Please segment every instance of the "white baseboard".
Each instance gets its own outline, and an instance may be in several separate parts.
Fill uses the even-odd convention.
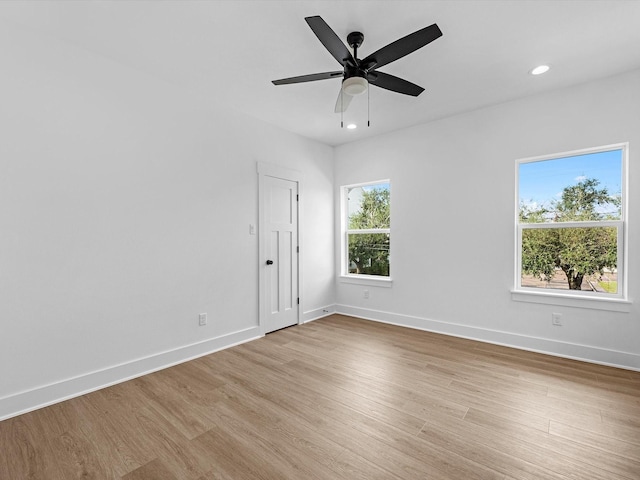
[[[304,312],[303,313],[302,323],[306,323],[312,321],[328,316],[336,312],[336,308],[335,304]]]
[[[250,328],[156,354],[89,373],[0,398],[0,421],[103,388],[181,363],[261,337],[259,326]]]
[[[640,355],[632,353],[624,352],[536,337],[527,336],[513,333],[439,321],[412,316],[345,305],[336,305],[336,313],[347,315],[364,319],[437,333],[499,345],[566,358],[636,371],[640,371]]]

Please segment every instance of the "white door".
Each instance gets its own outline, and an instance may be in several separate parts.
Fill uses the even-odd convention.
[[[264,296],[263,307],[265,334],[298,323],[299,298],[298,291],[298,182],[270,176],[265,176],[263,180],[262,201],[264,227],[260,229],[264,236],[262,252],[264,256],[262,260]]]

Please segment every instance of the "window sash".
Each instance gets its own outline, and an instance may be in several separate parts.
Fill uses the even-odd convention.
[[[609,293],[574,290],[554,289],[544,290],[543,294],[556,295],[561,295],[588,296],[594,298],[610,298],[621,299],[626,298],[625,272],[624,269],[625,264],[624,255],[624,220],[608,220],[606,221],[564,222],[534,223],[517,223],[517,230],[516,248],[517,254],[516,289],[522,291],[540,292],[540,288],[532,287],[522,286],[522,243],[523,231],[529,229],[551,229],[576,228],[593,228],[612,227],[617,229],[617,268],[618,286],[617,293]]]
[[[364,229],[360,230],[350,230],[345,233],[345,247],[344,275],[358,277],[377,278],[390,279],[390,268],[391,264],[390,259],[390,253],[388,249],[386,250],[387,254],[386,262],[382,262],[386,265],[386,273],[381,273],[359,272],[361,273],[350,272],[351,260],[349,255],[350,243],[351,238],[361,235],[377,235],[384,236],[388,239],[390,239],[390,233],[389,229]]]

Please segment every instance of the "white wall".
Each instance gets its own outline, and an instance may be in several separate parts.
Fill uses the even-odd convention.
[[[337,311],[399,324],[605,363],[640,369],[640,239],[640,77],[639,70],[624,75],[507,103],[336,148],[335,185],[336,210],[339,204],[338,186],[389,177],[392,183],[392,289],[337,283]],[[629,298],[635,302],[626,313],[516,302],[511,297],[514,273],[514,186],[515,159],[630,141]],[[563,313],[564,327],[554,327],[551,323],[551,312]],[[370,298],[364,300],[362,290],[370,290]]]
[[[333,149],[222,109],[201,108],[197,97],[139,72],[66,43],[3,23],[0,29],[0,137],[0,419],[55,400],[257,336],[258,330],[258,237],[249,235],[249,224],[258,224],[257,162],[267,162],[302,171],[304,178],[303,216],[314,220],[304,222],[302,264],[314,275],[306,274],[301,296],[306,310],[314,311],[334,302],[333,248]],[[198,327],[198,313],[207,311],[210,325]]]

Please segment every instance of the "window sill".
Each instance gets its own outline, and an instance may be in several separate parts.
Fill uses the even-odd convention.
[[[372,286],[382,287],[389,288],[392,286],[392,279],[389,277],[384,277],[368,275],[341,275],[338,280],[342,283]]]
[[[631,309],[632,302],[626,300],[615,298],[597,298],[590,296],[577,296],[564,294],[544,292],[535,292],[519,290],[511,290],[511,300],[515,301],[571,307],[610,311],[628,313]]]

